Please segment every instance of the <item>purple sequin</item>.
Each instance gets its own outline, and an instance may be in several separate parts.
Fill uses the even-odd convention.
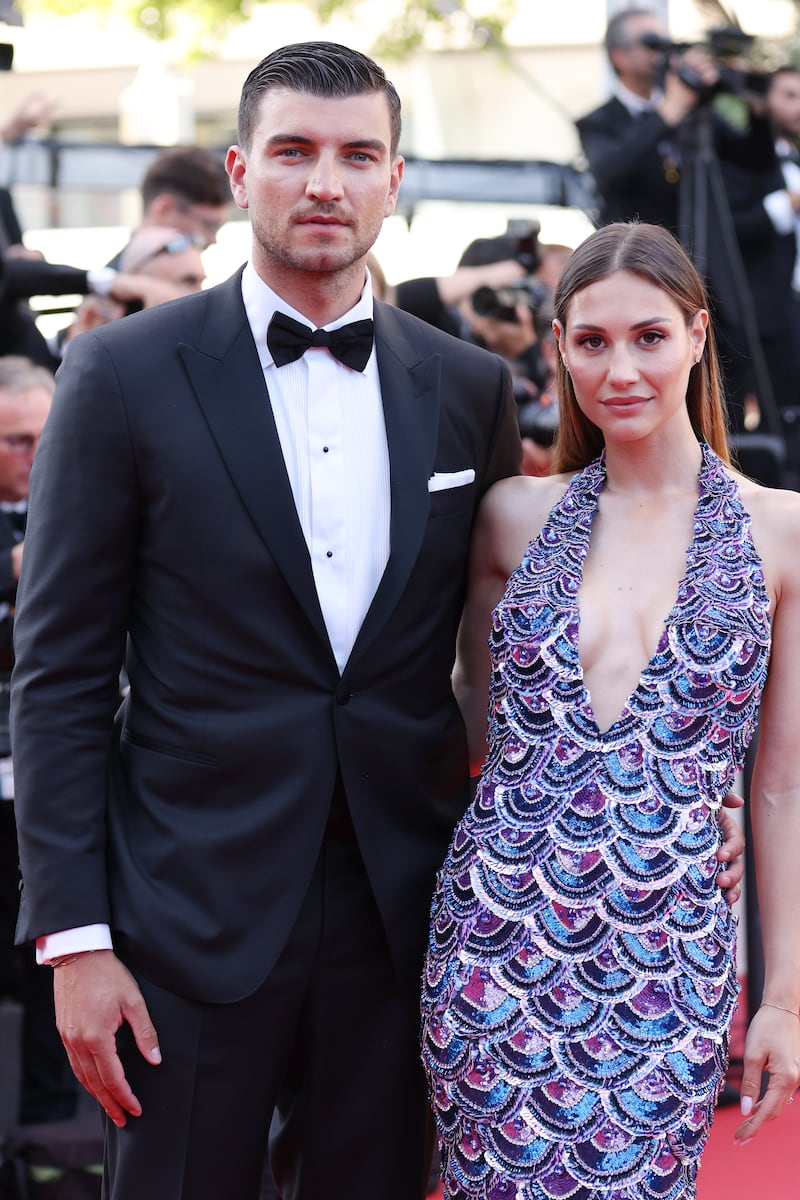
[[[461,1200],[692,1200],[699,1160],[727,1063],[728,1036],[737,994],[734,920],[717,884],[718,808],[740,766],[755,728],[770,653],[769,603],[760,562],[736,485],[711,450],[704,445],[692,541],[682,582],[656,651],[616,721],[603,733],[596,724],[578,659],[578,591],[605,469],[602,457],[574,478],[511,578],[493,616],[488,756],[474,801],[456,831],[435,892],[423,989],[423,1056],[442,1145],[444,1196]]]

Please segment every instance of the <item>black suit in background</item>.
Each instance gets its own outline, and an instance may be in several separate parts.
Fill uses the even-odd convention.
[[[54,372],[58,366],[58,360],[51,353],[46,340],[37,327],[34,314],[27,302],[29,298],[39,295],[86,295],[89,291],[88,272],[84,269],[27,258],[8,257],[4,260],[0,274],[0,355],[21,355]]]
[[[665,225],[674,232],[678,231],[679,191],[675,157],[677,153],[675,134],[655,111],[634,116],[618,98],[614,97],[579,120],[576,125],[585,157],[601,197],[600,224],[637,219],[644,222]]]
[[[66,1119],[74,1114],[76,1106],[77,1087],[56,1029],[51,980],[35,964],[31,947],[14,947],[14,935],[19,905],[19,874],[16,831],[12,799],[0,798],[0,999],[9,997],[23,1006],[22,1079],[19,1119],[23,1124]],[[17,582],[12,565],[11,550],[24,537],[26,513],[0,509],[0,757],[7,758],[10,754],[8,719],[9,686],[13,661],[12,631]]]
[[[746,169],[724,161],[721,165],[727,194],[752,302],[757,331],[761,343],[774,401],[779,410],[800,405],[800,312],[792,284],[797,254],[796,233],[781,234],[777,231],[764,206],[765,197],[786,187],[779,161],[775,158],[769,166],[761,170]],[[747,349],[747,339],[741,327],[732,318],[727,339],[731,345],[740,348],[742,355],[737,382],[742,391],[756,391],[757,380]]]
[[[681,170],[692,150],[695,116],[688,117],[678,128],[670,128],[656,110],[633,115],[618,98],[614,97],[576,122],[583,151],[601,197],[600,224],[636,219],[668,227],[690,246],[690,228],[681,229],[680,193]],[[774,157],[771,132],[765,118],[751,116],[747,132],[740,132],[712,111],[709,115],[715,151],[720,158],[756,169],[769,165]]]
[[[509,377],[500,360],[376,302],[376,349],[391,468],[391,552],[384,575],[341,676],[331,650],[237,276],[220,286],[79,338],[65,362],[31,479],[30,517],[18,611],[12,709],[24,891],[19,934],[23,939],[96,922],[110,922],[118,952],[136,973],[160,1036],[165,1062],[154,1070],[123,1044],[124,1065],[145,1109],[133,1133],[110,1130],[109,1173],[119,1176],[134,1136],[138,1165],[123,1200],[257,1195],[260,1166],[247,1142],[265,1135],[281,1078],[304,1081],[299,1106],[316,1135],[302,1150],[300,1196],[323,1197],[340,1160],[363,1161],[363,1193],[380,1173],[393,1176],[382,1196],[405,1200],[424,1191],[424,1084],[418,1058],[418,985],[433,879],[468,794],[465,733],[449,684],[471,529],[479,500],[492,481],[518,470],[520,450]],[[130,693],[114,722],[117,672],[126,640]],[[475,482],[431,492],[432,475],[470,469]],[[291,1111],[275,1156],[278,1170],[293,1139]],[[305,1084],[306,1054],[319,1066],[320,1095]],[[409,1154],[396,1162],[397,1130],[404,1130]],[[198,1077],[191,1129],[185,1092]],[[181,1178],[182,1145],[197,1174]],[[61,535],[66,523],[76,534],[67,548]]]

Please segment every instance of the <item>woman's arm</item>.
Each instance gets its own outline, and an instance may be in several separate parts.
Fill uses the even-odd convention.
[[[747,1032],[741,1093],[743,1114],[749,1117],[736,1132],[738,1142],[749,1141],[765,1123],[776,1118],[800,1083],[800,873],[796,867],[800,858],[800,740],[797,735],[800,706],[800,496],[784,493],[768,503],[770,526],[761,554],[768,572],[773,568],[775,599],[772,654],[762,707],[759,742],[750,798],[765,970],[762,1003]],[[758,1100],[762,1073],[769,1073],[769,1086],[762,1100]]]
[[[527,547],[539,531],[549,511],[565,484],[556,477],[543,478],[513,477],[499,482],[489,489],[481,503],[472,538],[468,571],[467,595],[458,634],[453,681],[454,692],[467,728],[471,774],[478,774],[486,754],[487,715],[491,665],[488,643],[492,611],[502,596],[509,576],[521,561]]]

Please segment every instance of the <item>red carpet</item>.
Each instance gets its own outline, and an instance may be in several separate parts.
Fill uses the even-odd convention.
[[[738,1197],[748,1200],[800,1200],[800,1093],[794,1103],[786,1108],[778,1120],[763,1129],[753,1141],[741,1148],[733,1142],[733,1134],[741,1120],[737,1106],[724,1107],[717,1111],[698,1179],[698,1200],[734,1200]]]

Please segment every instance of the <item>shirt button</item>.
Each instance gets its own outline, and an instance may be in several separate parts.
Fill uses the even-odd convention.
[[[333,552],[329,550],[329,551],[326,552],[326,557],[328,558],[332,558],[333,556]]]
[[[323,453],[327,453],[326,454],[329,452],[329,447],[327,446],[323,446]]]

